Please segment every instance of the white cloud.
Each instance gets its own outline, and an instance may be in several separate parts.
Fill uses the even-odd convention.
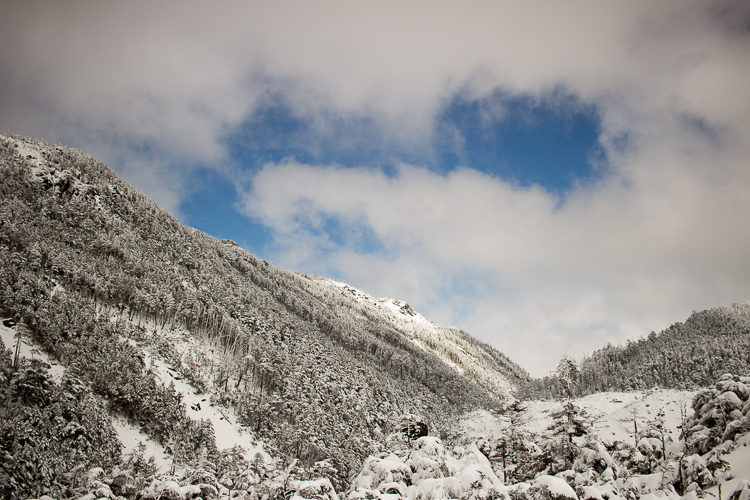
[[[565,351],[581,355],[609,342],[620,342],[684,319],[692,310],[750,299],[750,270],[746,257],[750,251],[750,235],[741,228],[750,217],[750,183],[747,176],[737,175],[732,152],[725,159],[722,145],[693,145],[684,150],[681,136],[667,144],[643,143],[617,161],[622,167],[597,185],[576,188],[559,208],[557,197],[536,186],[524,189],[468,168],[441,175],[423,167],[401,165],[393,178],[378,170],[306,165],[291,162],[267,165],[254,177],[243,209],[276,231],[282,239],[276,257],[280,265],[342,276],[371,293],[405,298],[430,318],[456,324],[499,347],[537,376],[546,372]],[[334,218],[347,236],[337,244],[327,237],[324,224]],[[357,245],[363,233],[382,246],[372,255]],[[457,281],[479,289],[462,297],[453,290]]]
[[[375,2],[145,2],[20,2],[5,7],[0,33],[0,128],[81,147],[106,160],[173,213],[191,189],[189,171],[194,165],[211,165],[223,173],[232,172],[222,138],[273,96],[281,96],[295,114],[313,126],[310,138],[334,136],[353,151],[368,139],[384,152],[430,151],[440,110],[454,97],[483,100],[497,92],[545,100],[568,96],[596,109],[601,119],[601,144],[609,152],[609,170],[600,183],[576,189],[557,210],[558,199],[538,188],[522,189],[465,168],[443,177],[421,167],[402,165],[399,176],[391,179],[377,170],[291,164],[268,165],[254,176],[244,210],[270,226],[284,246],[279,263],[335,270],[369,291],[408,299],[445,322],[461,314],[467,328],[526,364],[553,366],[559,349],[580,352],[682,319],[690,310],[748,299],[748,200],[750,193],[750,37],[746,28],[750,14],[744,2]],[[347,120],[369,122],[370,137],[345,136]],[[377,237],[384,249],[375,257],[363,255],[358,240]],[[327,216],[341,221],[343,245],[325,233]],[[451,291],[463,280],[479,287],[470,301]],[[504,110],[486,105],[484,112],[495,117]]]

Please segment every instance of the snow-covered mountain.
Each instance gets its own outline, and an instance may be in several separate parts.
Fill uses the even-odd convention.
[[[604,348],[564,383],[559,377],[536,382],[503,354],[456,328],[430,322],[402,300],[373,297],[345,283],[275,267],[227,240],[221,241],[181,224],[97,160],[80,151],[13,136],[0,136],[0,337],[5,347],[0,354],[0,498],[109,498],[146,499],[245,498],[272,500],[407,499],[599,499],[719,496],[719,485],[738,490],[737,499],[750,496],[747,444],[750,428],[750,379],[716,372],[746,366],[747,306],[696,314],[687,323],[624,348]],[[517,401],[512,395],[569,393],[622,379],[636,388],[641,367],[648,367],[649,387],[662,381],[691,381],[691,391],[635,391],[598,393],[567,401]],[[707,363],[694,381],[676,361],[683,351]],[[704,332],[711,341],[701,343],[729,354],[723,361],[697,345]]]
[[[14,136],[0,136],[0,199],[0,312],[24,326],[37,346],[82,383],[111,410],[186,461],[200,455],[201,446],[211,452],[219,428],[200,421],[202,414],[191,408],[206,399],[232,413],[252,437],[279,455],[292,456],[307,466],[323,459],[331,460],[341,481],[357,472],[366,456],[382,445],[404,413],[422,415],[435,433],[445,421],[469,408],[498,408],[514,389],[529,379],[526,373],[498,351],[455,328],[433,324],[399,300],[373,298],[345,284],[275,267],[226,240],[221,241],[181,224],[97,160],[80,151]],[[198,402],[186,393],[174,392],[183,381],[203,395]]]
[[[525,382],[529,375],[503,354],[490,346],[477,340],[458,328],[434,323],[417,312],[405,301],[391,298],[374,298],[342,282],[320,277],[304,276],[318,286],[311,286],[310,290],[318,289],[315,295],[350,306],[351,313],[363,319],[389,325],[392,329],[399,332],[416,347],[436,356],[443,362],[460,374],[468,377],[491,394],[496,394],[506,398],[516,389],[519,382]]]

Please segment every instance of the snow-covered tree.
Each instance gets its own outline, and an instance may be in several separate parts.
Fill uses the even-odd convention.
[[[557,372],[566,385],[568,395],[568,399],[572,397],[572,387],[579,371],[578,365],[574,359],[570,355],[566,353],[559,362]]]

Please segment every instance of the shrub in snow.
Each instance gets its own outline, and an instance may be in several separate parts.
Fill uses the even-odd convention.
[[[582,493],[578,495],[581,500],[605,500],[601,493],[598,489],[592,486],[584,486]]]
[[[645,456],[653,456],[660,459],[663,453],[662,447],[662,443],[660,439],[653,437],[642,437],[638,442],[637,447],[638,451]]]
[[[746,480],[742,480],[737,486],[734,491],[730,496],[728,500],[750,500],[750,483]]]
[[[323,477],[323,479],[304,481],[289,481],[289,489],[295,492],[292,498],[303,499],[330,500],[339,500],[339,498],[329,479]]]
[[[98,498],[103,498],[114,499],[115,497],[111,490],[109,486],[105,484],[101,484],[94,490],[94,495]]]
[[[707,468],[711,473],[717,483],[722,481],[724,477],[728,474],[731,468],[730,463],[721,457],[725,451],[720,449],[721,447],[713,450],[705,457],[705,464]]]
[[[630,498],[641,498],[647,495],[666,496],[676,495],[670,479],[665,477],[664,473],[657,472],[653,474],[643,475],[636,475],[624,481],[620,489],[621,495]]]
[[[736,439],[734,438],[739,434],[744,434],[750,431],[750,416],[741,416],[741,413],[738,419],[729,422],[720,440],[723,442]]]
[[[101,479],[104,475],[104,470],[100,467],[95,467],[86,472],[86,477],[89,483],[93,483],[93,482]]]
[[[750,408],[750,379],[746,377],[741,377],[725,374],[714,386],[700,391],[694,398],[692,405],[694,413],[686,425],[685,440],[688,448],[692,453],[705,454],[723,442],[734,440],[736,436],[750,431],[750,419],[746,416]]]
[[[154,478],[150,485],[146,489],[142,490],[138,493],[138,497],[143,499],[185,500],[185,497],[181,488],[177,482],[171,479],[161,480]]]
[[[527,482],[519,482],[514,484],[507,487],[507,493],[511,500],[527,500],[531,498],[529,495],[529,491],[531,487],[531,484]]]
[[[367,459],[362,470],[352,483],[352,490],[362,489],[373,490],[377,490],[384,484],[397,483],[401,484],[405,487],[411,484],[412,471],[400,458],[393,454],[380,457],[371,456]]]
[[[611,468],[616,476],[619,472],[619,468],[609,452],[602,443],[590,436],[588,436],[585,443],[579,449],[572,468],[575,471],[580,473],[592,470],[599,474],[603,473],[607,468]]]
[[[200,495],[203,499],[208,500],[217,499],[219,496],[219,492],[217,488],[210,484],[200,483],[196,485],[200,490]]]
[[[180,500],[184,499],[181,488],[177,482],[172,480],[168,480],[161,483],[157,488],[158,497],[167,500]]]
[[[621,441],[617,441],[607,448],[610,455],[616,463],[620,464],[621,468],[624,472],[647,474],[653,472],[650,466],[650,461],[637,449],[628,443]]]
[[[578,500],[578,496],[572,487],[563,479],[558,477],[546,475],[543,475],[534,480],[531,487],[528,492],[530,498],[545,500]]]
[[[607,499],[618,500],[623,489],[622,486],[625,480],[619,479],[617,481],[610,479],[604,480],[600,477],[599,480],[592,486],[596,488],[602,496],[603,498]]]
[[[572,468],[581,451],[580,439],[573,439],[586,436],[585,443],[594,438],[590,434],[592,428],[585,411],[569,401],[563,405],[561,410],[551,415],[553,422],[547,429],[553,439],[545,439],[539,447],[523,462],[518,464],[513,472],[513,476],[518,479],[529,480],[542,474],[552,475]],[[588,452],[584,452],[583,463],[590,459],[592,463],[598,459],[598,451],[595,446]]]
[[[493,471],[488,460],[475,445],[465,448],[457,448],[455,453],[447,453],[438,437],[420,437],[413,443],[411,452],[404,460],[393,454],[368,458],[361,472],[354,480],[347,496],[349,500],[358,499],[371,499],[406,498],[410,500],[437,500],[447,498],[453,498],[467,500],[487,500],[507,497],[507,492],[505,487]]]
[[[201,495],[201,488],[197,485],[185,485],[180,488],[183,497],[187,499],[191,499],[197,497]]]
[[[708,468],[706,462],[701,456],[695,454],[689,456],[683,457],[680,462],[681,468],[681,483],[686,486],[695,483],[702,488],[714,485],[715,481],[714,476]]]
[[[410,442],[428,435],[428,427],[423,418],[412,414],[406,414],[401,417],[395,431],[405,436]]]

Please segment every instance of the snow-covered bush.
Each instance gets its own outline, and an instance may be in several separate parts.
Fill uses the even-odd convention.
[[[303,481],[290,481],[289,484],[291,490],[295,492],[291,498],[295,500],[308,499],[313,500],[339,500],[339,497],[332,485],[330,480],[326,478],[320,478],[322,479]]]
[[[558,477],[546,475],[542,475],[534,481],[528,491],[529,498],[544,500],[578,500],[578,497],[574,489],[563,479]]]
[[[580,473],[592,470],[599,474],[603,473],[607,468],[611,468],[617,477],[619,473],[619,467],[606,448],[601,442],[591,436],[588,436],[585,443],[578,450],[577,456],[572,467],[573,470]]]
[[[750,483],[746,480],[742,480],[737,486],[734,492],[730,496],[728,500],[750,500]]]
[[[676,491],[672,485],[671,479],[665,476],[664,472],[656,472],[652,474],[636,475],[622,482],[620,489],[620,495],[632,499],[638,499],[647,495],[667,496],[676,495]]]
[[[360,474],[353,481],[347,496],[348,500],[361,499],[385,499],[405,498],[409,500],[437,500],[445,498],[453,498],[467,500],[487,500],[499,498],[507,498],[508,494],[505,487],[493,471],[488,460],[474,444],[466,448],[458,447],[451,452],[445,450],[439,438],[426,436],[415,440],[407,454],[401,452],[368,457]]]
[[[714,386],[700,391],[693,400],[692,406],[694,411],[693,416],[689,419],[684,432],[688,449],[693,453],[704,454],[724,442],[735,439],[738,434],[743,434],[750,431],[750,417],[748,413],[750,409],[750,377],[741,377],[725,373]]]

